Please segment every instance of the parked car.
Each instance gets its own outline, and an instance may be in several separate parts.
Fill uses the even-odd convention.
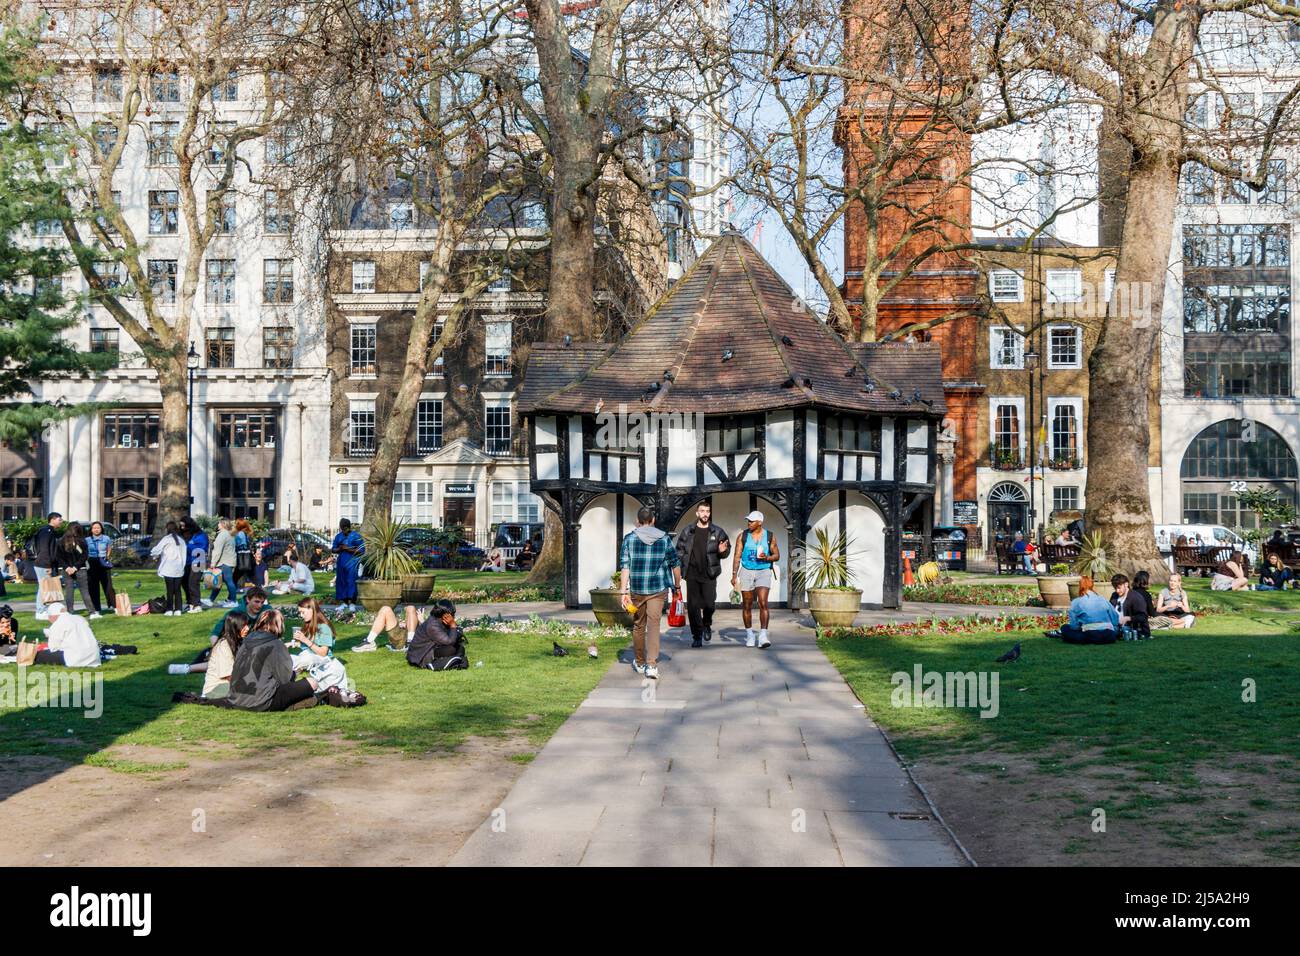
[[[297,550],[299,557],[315,570],[316,565],[315,558],[319,547],[321,555],[328,555],[331,547],[331,541],[312,531],[296,529],[272,529],[259,539],[258,543],[262,548],[264,564],[269,568],[278,567],[280,562],[288,548],[292,545]]]
[[[1242,553],[1254,564],[1258,557],[1257,549],[1233,531],[1223,526],[1209,525],[1188,525],[1164,524],[1155,526],[1155,532],[1159,549],[1165,554],[1169,554],[1178,537],[1183,536],[1190,542],[1194,542],[1195,536],[1200,535],[1202,544],[1207,547],[1230,547]]]
[[[118,555],[129,552],[141,563],[151,561],[152,536],[147,533],[124,532],[114,525],[106,522],[100,521],[106,535],[112,540],[114,549]],[[90,531],[91,521],[78,521],[80,525],[87,535]]]
[[[525,541],[532,540],[535,551],[540,551],[544,532],[544,523],[502,523],[497,526],[492,547],[504,549],[510,548],[517,549],[521,548]]]
[[[397,540],[400,547],[420,560],[424,566],[447,568],[478,566],[485,557],[485,551],[462,540],[451,550],[446,545],[446,531],[424,527],[408,527],[399,533]]]

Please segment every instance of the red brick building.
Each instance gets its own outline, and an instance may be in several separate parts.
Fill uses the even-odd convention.
[[[846,187],[853,191],[868,183],[845,217],[844,293],[857,322],[861,322],[865,296],[875,297],[876,338],[903,335],[940,344],[947,411],[955,441],[949,474],[942,477],[935,523],[951,520],[954,502],[970,502],[968,514],[975,512],[979,409],[984,389],[976,374],[979,273],[964,250],[944,251],[971,242],[970,137],[938,117],[932,109],[909,101],[902,88],[929,94],[951,92],[960,81],[968,26],[964,0],[932,0],[910,17],[900,17],[898,3],[882,7],[868,0],[848,0],[845,16],[846,43],[870,80],[847,89],[837,130]]]

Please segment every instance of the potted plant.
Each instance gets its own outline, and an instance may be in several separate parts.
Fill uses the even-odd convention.
[[[398,537],[407,527],[407,522],[393,520],[390,516],[367,517],[360,531],[365,549],[361,562],[365,575],[358,583],[358,593],[362,606],[375,613],[384,605],[395,606],[402,602],[403,576],[420,572],[419,562],[399,544]]]
[[[1104,543],[1100,534],[1095,532],[1091,534],[1085,534],[1080,543],[1080,553],[1075,562],[1074,569],[1077,574],[1089,576],[1096,581],[1101,581],[1109,577],[1111,573],[1111,566],[1108,559]]]
[[[1070,569],[1067,564],[1059,563],[1051,566],[1048,574],[1039,574],[1037,580],[1040,594],[1048,608],[1057,609],[1067,608],[1073,597],[1077,597],[1079,578],[1069,573]]]
[[[811,545],[804,543],[802,561],[792,571],[791,581],[795,586],[805,590],[811,614],[819,627],[840,626],[851,627],[860,609],[862,590],[852,587],[853,572],[848,557],[852,542],[844,531],[832,538],[825,528],[817,528]]]
[[[630,630],[633,625],[633,614],[622,607],[621,585],[619,572],[615,572],[610,579],[610,588],[592,588],[590,592],[592,610],[598,622],[604,626],[621,626]]]

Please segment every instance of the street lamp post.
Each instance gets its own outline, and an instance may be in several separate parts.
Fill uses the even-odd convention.
[[[193,419],[194,389],[195,372],[199,368],[200,357],[191,341],[186,359],[188,378],[187,433],[187,490],[189,509],[192,513],[194,501],[192,482]]]
[[[1034,485],[1037,430],[1037,421],[1035,415],[1035,377],[1039,356],[1032,343],[1024,355],[1024,363],[1029,375],[1029,387],[1027,423],[1029,432],[1028,441],[1029,473],[1029,508],[1028,513],[1029,537],[1032,542],[1036,536],[1035,489]]]

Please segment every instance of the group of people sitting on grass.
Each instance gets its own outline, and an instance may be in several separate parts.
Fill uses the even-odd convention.
[[[130,645],[102,644],[97,640],[89,620],[69,612],[62,602],[53,602],[47,605],[48,626],[42,632],[44,640],[27,641],[21,633],[12,608],[8,605],[0,605],[0,663],[15,663],[21,665],[47,665],[69,667],[98,667],[102,662],[118,656],[137,653],[137,647]]]
[[[1075,644],[1109,644],[1121,640],[1151,639],[1153,628],[1189,629],[1195,624],[1195,618],[1179,574],[1171,574],[1168,587],[1161,590],[1158,599],[1153,600],[1149,591],[1150,577],[1146,571],[1137,571],[1131,582],[1126,575],[1116,574],[1111,580],[1113,590],[1108,601],[1096,592],[1094,579],[1086,575],[1080,578],[1078,597],[1071,602],[1066,623],[1059,630],[1047,632],[1047,636]]]

